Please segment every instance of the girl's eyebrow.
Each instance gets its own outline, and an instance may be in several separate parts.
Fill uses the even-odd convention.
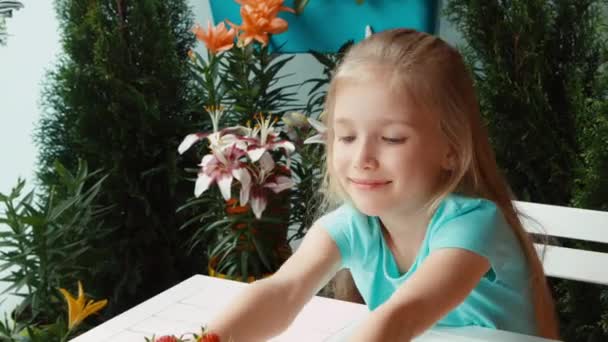
[[[406,125],[404,126],[415,127],[411,123],[407,121],[402,119],[386,118],[381,118],[376,120],[374,120],[378,123],[384,125]],[[354,120],[352,120],[348,118],[338,118],[334,121],[336,125],[352,125]]]
[[[338,125],[350,125],[352,122],[352,120],[345,118],[339,118],[335,120],[335,124]]]

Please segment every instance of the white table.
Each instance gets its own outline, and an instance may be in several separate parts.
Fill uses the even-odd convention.
[[[196,275],[171,288],[72,340],[74,342],[100,342],[104,341],[121,342],[144,342],[144,337],[159,336],[166,334],[180,334],[199,331],[202,324],[209,321],[213,315],[230,302],[247,284],[200,275]],[[288,330],[270,341],[308,342],[321,341],[343,341],[349,334],[353,327],[369,313],[366,306],[358,304],[320,297],[314,297],[303,309]],[[414,342],[435,342],[444,341],[463,342],[467,341],[472,342],[490,341],[495,342],[549,342],[550,340],[507,332],[475,327],[445,329],[435,328],[416,338]]]

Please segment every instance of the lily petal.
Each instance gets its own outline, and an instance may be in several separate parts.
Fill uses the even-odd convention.
[[[324,134],[317,134],[304,140],[303,144],[312,144],[314,143],[325,144],[326,141],[325,136]]]
[[[221,140],[222,136],[222,132],[220,131],[216,132],[215,132],[208,135],[207,138],[210,144],[214,146],[220,145]]]
[[[290,154],[295,151],[295,146],[292,142],[285,140],[281,140],[283,141],[279,141],[273,144],[273,150],[277,148],[282,148],[285,150],[286,154]]]
[[[215,159],[215,156],[212,154],[208,154],[203,157],[199,166],[203,167],[203,168],[209,165],[209,163]]]
[[[79,307],[84,307],[85,301],[85,296],[83,288],[81,281],[78,281],[78,292],[77,305],[79,305]]]
[[[195,189],[194,194],[197,198],[198,197],[207,190],[213,181],[213,178],[202,172],[199,172],[198,177],[195,184]]]
[[[205,138],[206,134],[200,133],[194,133],[186,136],[183,140],[178,147],[178,150],[179,154],[182,154],[187,150],[194,144],[199,141]]]
[[[284,32],[288,29],[288,25],[287,21],[281,18],[276,17],[272,19],[267,27],[268,32],[274,34],[278,34]]]
[[[251,184],[251,177],[248,170],[244,168],[240,168],[232,171],[233,176],[241,183],[240,198],[240,205],[244,205],[248,203]]]
[[[213,148],[220,151],[223,151],[231,147],[236,144],[238,148],[243,149],[247,146],[235,135],[231,133],[227,133],[227,129],[208,135],[208,140]]]
[[[327,127],[320,121],[312,118],[308,118],[308,121],[312,127],[316,130],[321,133],[323,133],[327,131]]]
[[[290,188],[294,186],[295,182],[290,177],[282,176],[277,176],[275,180],[275,182],[270,182],[264,185],[266,187],[270,189],[275,193],[278,193]]]
[[[108,302],[105,298],[104,300],[98,301],[90,300],[82,312],[81,315],[82,320],[83,320],[89,316],[97,312],[106,306]]]
[[[68,328],[72,328],[73,324],[78,313],[79,309],[76,299],[65,289],[64,288],[60,288],[59,290],[62,294],[63,295],[68,306]]]
[[[256,218],[260,219],[264,210],[265,210],[267,203],[266,198],[262,196],[257,196],[253,195],[251,199],[251,205],[252,211],[253,211]]]
[[[232,174],[228,174],[224,173],[217,181],[219,187],[222,195],[225,200],[229,200],[231,197],[231,186],[233,178]]]
[[[258,161],[266,151],[266,148],[264,147],[255,147],[247,151],[247,153],[251,160],[254,162]]]
[[[274,169],[275,163],[270,154],[268,153],[264,153],[259,160],[260,166],[264,173],[268,173]]]

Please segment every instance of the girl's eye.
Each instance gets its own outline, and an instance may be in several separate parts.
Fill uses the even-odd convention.
[[[389,143],[394,144],[400,144],[405,142],[406,138],[396,138],[382,137],[383,140]]]
[[[338,137],[338,139],[340,142],[344,142],[347,143],[351,142],[355,140],[355,137],[353,136],[341,136],[343,137]]]

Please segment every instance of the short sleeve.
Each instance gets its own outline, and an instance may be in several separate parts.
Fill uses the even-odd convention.
[[[336,244],[341,254],[341,263],[343,268],[348,268],[350,264],[353,240],[352,227],[354,217],[356,214],[356,210],[347,204],[343,204],[343,205],[331,212],[323,216],[316,221],[316,225],[318,225],[327,231]]]
[[[471,251],[486,258],[492,263],[495,250],[500,243],[500,238],[501,232],[506,224],[500,211],[493,202],[482,200],[478,200],[463,207],[459,207],[446,214],[442,217],[436,223],[429,242],[429,252],[443,248],[459,248]]]

